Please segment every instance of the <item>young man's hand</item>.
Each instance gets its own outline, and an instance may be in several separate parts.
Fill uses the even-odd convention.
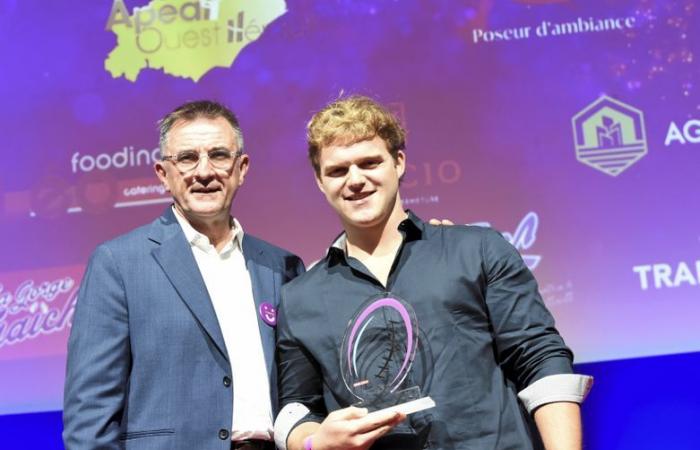
[[[406,415],[396,412],[378,412],[368,413],[365,408],[348,407],[329,414],[311,436],[311,449],[316,450],[366,450],[379,438],[388,432],[396,425],[405,419]],[[293,447],[302,450],[304,447],[302,443],[301,447],[294,445]],[[298,434],[296,438],[298,442]]]

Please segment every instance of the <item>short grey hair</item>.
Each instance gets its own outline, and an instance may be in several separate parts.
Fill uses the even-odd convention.
[[[225,119],[232,127],[235,133],[237,146],[239,151],[243,152],[243,136],[239,122],[235,114],[228,108],[222,104],[211,100],[199,100],[186,103],[179,106],[158,121],[159,137],[159,144],[161,152],[161,156],[164,156],[168,134],[177,121],[181,120],[189,122],[199,118],[215,119],[221,117]]]

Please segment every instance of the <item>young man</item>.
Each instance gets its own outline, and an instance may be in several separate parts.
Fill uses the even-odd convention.
[[[281,412],[274,431],[277,444],[290,450],[365,449],[521,449],[538,448],[543,440],[546,449],[581,449],[580,405],[591,379],[572,374],[572,355],[554,327],[554,322],[537,291],[536,282],[515,249],[493,230],[477,227],[433,227],[402,208],[398,186],[406,168],[405,133],[393,115],[368,97],[350,97],[331,103],[313,117],[308,127],[309,154],[319,188],[340,218],[345,232],[332,244],[326,257],[315,267],[283,288],[278,327],[278,348]],[[351,392],[369,379],[352,385],[342,376],[340,351],[348,325],[369,298],[398,297],[415,312],[420,339],[413,369],[398,390],[416,385],[436,402],[436,407],[407,416],[391,412],[367,413],[367,409],[350,407],[360,400]],[[529,427],[531,413],[540,435]],[[360,341],[346,355],[357,354]]]
[[[243,232],[240,224],[231,215],[231,204],[249,169],[249,156],[243,152],[243,140],[238,120],[229,109],[211,100],[183,104],[160,121],[161,160],[154,165],[157,176],[173,197],[173,205],[153,222],[99,246],[88,264],[80,290],[69,342],[64,405],[64,441],[66,449],[219,449],[272,450],[272,419],[277,405],[276,372],[274,363],[275,313],[282,284],[304,271],[300,258]]]

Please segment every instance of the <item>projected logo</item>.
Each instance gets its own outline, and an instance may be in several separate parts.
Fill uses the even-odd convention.
[[[3,208],[3,218],[23,217],[56,218],[67,213],[80,213],[101,214],[117,208],[167,204],[172,202],[172,198],[152,172],[153,163],[159,159],[160,152],[159,148],[139,148],[132,145],[125,145],[120,150],[93,154],[76,151],[72,154],[68,163],[69,174],[63,176],[59,174],[64,170],[59,166],[45,168],[44,174],[38,173],[34,184],[30,190],[0,193],[0,202]]]
[[[643,157],[647,152],[647,145],[644,125],[643,112],[631,106],[604,95],[574,116],[572,120],[575,147],[577,159],[581,162],[611,176],[617,176]]]
[[[681,127],[673,121],[670,122],[664,143],[665,146],[669,146],[675,143],[683,145],[688,144],[700,144],[700,119],[688,119],[685,123],[681,123]]]
[[[0,360],[11,358],[60,353],[65,351],[65,338],[73,316],[79,279],[83,267],[63,267],[29,272],[0,274]],[[64,332],[60,339],[43,340],[39,337]]]
[[[522,259],[530,270],[534,271],[541,261],[541,255],[526,253],[535,243],[537,236],[537,232],[539,225],[539,219],[538,214],[532,211],[527,213],[519,223],[513,233],[507,232],[502,232],[503,237],[520,252]],[[482,221],[469,224],[468,225],[490,227],[490,222]]]
[[[675,264],[660,263],[637,265],[632,268],[632,271],[638,275],[641,290],[648,290],[651,286],[655,289],[673,288],[677,288],[685,286],[700,286],[700,259],[693,261],[681,261]]]
[[[162,69],[164,73],[197,81],[210,70],[216,67],[228,68],[245,46],[259,38],[267,25],[285,13],[287,8],[284,0],[257,0],[253,2],[238,2],[215,0],[186,1],[182,0],[153,0],[142,7],[135,7],[130,15],[123,0],[114,0],[105,28],[117,35],[117,44],[105,60],[105,68],[114,78],[123,77],[134,82],[143,68]]]

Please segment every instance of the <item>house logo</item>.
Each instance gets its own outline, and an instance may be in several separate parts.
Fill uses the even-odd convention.
[[[591,167],[611,176],[617,176],[643,157],[648,151],[642,111],[610,97],[603,95],[578,113],[572,119],[574,142],[577,160]]]

